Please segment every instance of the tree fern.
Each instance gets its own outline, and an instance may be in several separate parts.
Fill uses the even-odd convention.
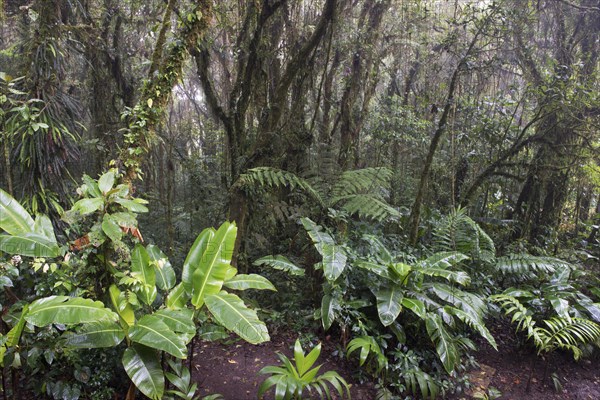
[[[484,261],[493,261],[495,256],[495,247],[493,241],[478,224],[467,215],[465,208],[457,208],[441,220],[434,230],[434,247],[439,251],[457,251],[470,256],[475,259],[480,259]]]
[[[249,170],[240,176],[235,185],[249,194],[256,194],[257,191],[269,189],[286,187],[292,189],[300,189],[318,202],[324,208],[334,207],[345,211],[349,214],[378,221],[382,221],[388,218],[396,218],[400,216],[399,212],[385,202],[384,196],[389,189],[389,183],[391,176],[391,171],[385,168],[368,168],[343,172],[327,197],[307,181],[290,172],[270,167],[257,167]]]
[[[235,184],[243,190],[247,192],[251,192],[258,189],[287,187],[291,189],[300,189],[322,204],[323,202],[319,193],[305,180],[290,172],[270,167],[257,167],[247,171],[239,177]]]
[[[386,168],[366,168],[362,169],[346,171],[342,173],[340,177],[334,186],[331,193],[331,197],[335,199],[351,195],[371,193],[378,195],[382,195],[384,191],[389,189],[390,182],[392,175],[392,171]]]

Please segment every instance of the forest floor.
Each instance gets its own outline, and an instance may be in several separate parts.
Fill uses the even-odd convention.
[[[584,360],[576,363],[570,354],[553,354],[545,359],[536,356],[535,352],[527,346],[519,346],[513,329],[507,325],[495,327],[494,331],[498,344],[498,352],[483,342],[479,343],[479,351],[474,355],[480,364],[479,368],[470,372],[471,389],[467,395],[453,395],[448,398],[457,399],[487,398],[482,395],[487,394],[489,388],[496,388],[503,394],[499,399],[519,400],[523,399],[538,400],[600,400],[600,359]],[[251,345],[242,341],[226,344],[214,342],[201,343],[196,349],[193,361],[194,379],[199,384],[201,396],[214,393],[221,393],[226,400],[256,399],[259,385],[268,376],[257,374],[264,366],[280,364],[275,352],[279,351],[291,358],[295,333],[276,335],[271,342],[260,345]],[[360,384],[351,378],[355,367],[335,355],[336,344],[325,340],[322,352],[317,364],[324,364],[320,371],[335,370],[351,384],[352,400],[373,400],[375,396],[374,384]],[[563,388],[557,392],[551,374],[555,373]],[[526,386],[530,378],[529,392]],[[272,394],[264,398],[272,399]]]

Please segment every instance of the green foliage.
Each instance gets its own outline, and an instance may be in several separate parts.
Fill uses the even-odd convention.
[[[543,321],[547,328],[536,326],[536,321],[532,318],[531,313],[519,300],[514,297],[509,295],[502,294],[492,296],[491,300],[500,304],[507,315],[512,315],[511,321],[517,324],[517,330],[526,331],[528,339],[532,339],[538,351],[538,354],[552,352],[558,349],[564,349],[572,352],[575,359],[579,359],[582,355],[581,346],[588,344],[596,344],[600,338],[600,325],[592,321],[567,315],[559,317],[555,317]]]
[[[305,193],[324,209],[333,208],[343,210],[349,214],[378,221],[399,217],[399,212],[385,202],[384,196],[389,188],[389,183],[392,175],[390,170],[385,168],[368,168],[351,171],[344,171],[328,194],[326,190],[320,190],[303,179],[290,172],[268,167],[260,167],[249,170],[242,174],[235,184],[250,194],[256,194],[259,189],[287,188],[291,190],[298,189]]]
[[[348,343],[346,350],[346,355],[349,357],[351,353],[352,353],[360,348],[359,362],[360,366],[364,365],[369,355],[373,355],[370,357],[376,361],[376,371],[379,373],[382,369],[387,368],[388,361],[378,344],[372,336],[361,336],[354,339]]]
[[[436,225],[433,233],[434,237],[434,247],[439,251],[456,251],[465,254],[474,259],[490,262],[494,261],[495,257],[495,246],[492,240],[479,225],[468,216],[465,209],[460,207],[453,210],[447,215]]]
[[[75,224],[91,227],[91,231],[73,244],[68,267],[78,265],[89,267],[91,262],[99,262],[101,268],[96,275],[88,273],[83,280],[68,282],[71,287],[99,286],[100,290],[86,292],[100,299],[108,299],[112,310],[94,299],[61,295],[39,298],[24,306],[6,336],[2,336],[1,359],[3,365],[6,353],[11,353],[11,364],[18,355],[17,349],[26,326],[43,328],[61,324],[63,332],[55,343],[70,352],[76,349],[116,348],[125,340],[127,345],[122,355],[122,363],[131,381],[143,394],[153,399],[162,399],[165,393],[165,376],[160,359],[164,353],[179,359],[187,358],[187,346],[197,333],[196,318],[204,303],[214,320],[252,343],[259,343],[270,340],[265,324],[259,320],[255,311],[247,307],[239,296],[221,290],[224,286],[234,290],[261,289],[276,290],[267,279],[255,274],[239,275],[230,263],[237,230],[234,223],[225,222],[218,230],[208,229],[201,233],[189,252],[182,271],[181,282],[177,284],[174,270],[166,256],[155,246],[145,246],[138,242],[142,240],[134,213],[146,211],[142,201],[130,197],[127,185],[117,185],[117,170],[110,170],[96,181],[84,176],[85,184],[78,190],[84,198],[75,203],[67,218]],[[0,226],[13,237],[32,230],[56,241],[51,224],[43,215],[34,220],[13,198],[2,192],[3,213]],[[177,374],[166,376],[180,390],[169,394],[192,399],[195,388],[189,385],[189,375],[172,366]],[[58,394],[80,389],[61,380],[51,383],[51,392]],[[131,250],[124,241],[128,232],[136,239]],[[5,288],[13,282],[7,278],[1,282]],[[15,276],[13,267],[1,265]],[[76,265],[80,253],[86,260]],[[101,282],[89,282],[96,276],[101,277]],[[161,305],[157,299],[164,300],[168,309]],[[52,272],[59,269],[52,263]]]
[[[17,201],[0,188],[0,229],[6,232],[6,235],[0,235],[0,251],[12,254],[34,257],[57,257],[60,253],[60,249],[57,242],[51,222],[46,216],[40,215],[34,220],[30,215]]]
[[[270,388],[275,387],[275,397],[277,400],[284,399],[301,399],[303,394],[307,388],[310,393],[313,389],[318,393],[320,398],[331,398],[329,386],[332,385],[342,399],[345,393],[348,398],[350,398],[350,392],[349,387],[345,380],[334,371],[328,371],[319,375],[320,366],[313,367],[319,356],[321,351],[321,344],[318,345],[305,355],[299,340],[296,340],[294,348],[294,364],[284,355],[280,353],[276,353],[284,366],[268,366],[259,371],[260,374],[271,374],[259,387],[258,398],[267,392]]]

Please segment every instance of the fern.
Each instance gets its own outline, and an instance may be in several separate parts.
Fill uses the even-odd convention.
[[[495,266],[497,270],[504,274],[512,274],[521,275],[526,278],[535,277],[536,274],[541,272],[549,274],[552,274],[561,269],[572,269],[572,266],[567,262],[556,258],[535,256],[523,253],[524,254],[513,254],[498,258]]]
[[[542,343],[538,348],[538,355],[542,352],[550,352],[557,348],[569,350],[573,353],[575,360],[579,359],[582,353],[580,346],[590,343],[594,343],[600,339],[600,326],[594,322],[583,318],[559,317],[555,317],[544,321],[547,328],[537,328]]]
[[[391,171],[385,168],[368,168],[343,172],[334,186],[327,201],[322,193],[307,181],[290,172],[270,167],[258,167],[249,170],[240,176],[235,185],[248,194],[254,194],[258,190],[286,187],[292,189],[299,189],[314,199],[324,208],[337,207],[352,215],[357,215],[362,218],[368,218],[378,221],[382,221],[388,218],[396,218],[401,215],[398,211],[386,203],[383,197],[389,189],[389,182],[392,175]]]
[[[458,208],[442,219],[433,232],[434,238],[434,247],[439,251],[457,251],[483,261],[490,262],[494,260],[495,256],[495,247],[493,241],[478,224],[467,215],[465,208]]]
[[[362,169],[343,172],[339,179],[334,186],[330,197],[335,199],[351,195],[362,194],[377,192],[382,192],[389,189],[390,182],[392,175],[392,171],[386,168],[366,168]]]
[[[352,215],[357,215],[362,218],[369,218],[380,222],[388,218],[393,217],[397,218],[401,215],[397,210],[375,196],[367,194],[353,194],[333,199],[331,205],[334,206],[339,204],[343,210]]]
[[[290,172],[270,167],[257,167],[247,171],[239,177],[235,184],[237,186],[246,192],[249,193],[258,188],[278,188],[287,187],[291,189],[301,189],[323,205],[323,201],[319,193],[305,180]]]
[[[559,348],[571,351],[577,361],[583,355],[580,347],[587,344],[597,344],[600,339],[600,325],[590,320],[568,316],[556,317],[543,321],[547,328],[536,326],[536,321],[534,321],[529,310],[515,298],[508,295],[503,294],[489,297],[493,301],[499,303],[507,315],[512,313],[512,322],[517,324],[517,330],[526,330],[528,338],[532,338],[539,354],[551,352]]]

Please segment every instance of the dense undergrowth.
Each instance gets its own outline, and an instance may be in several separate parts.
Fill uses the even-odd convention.
[[[600,299],[598,271],[586,267],[585,259],[597,259],[598,246],[585,253],[576,251],[549,255],[539,248],[514,243],[499,255],[491,236],[460,207],[446,215],[432,216],[422,228],[420,246],[409,247],[401,231],[394,230],[403,214],[385,203],[383,193],[391,175],[384,170],[370,169],[345,172],[329,192],[282,170],[258,169],[243,176],[240,185],[265,198],[275,189],[311,198],[315,206],[303,215],[285,217],[296,222],[296,232],[285,253],[259,257],[241,273],[230,264],[237,227],[229,223],[200,232],[182,263],[175,264],[156,246],[144,241],[136,216],[148,211],[143,200],[130,196],[128,185],[118,184],[118,171],[110,170],[96,181],[86,176],[78,192],[81,198],[63,215],[61,232],[57,236],[50,220],[41,214],[34,219],[10,195],[1,191],[0,248],[3,252],[1,286],[3,330],[1,338],[2,381],[4,397],[18,397],[21,388],[56,399],[107,399],[126,394],[133,399],[137,390],[152,398],[194,398],[197,385],[191,381],[185,360],[197,341],[226,339],[228,329],[253,344],[270,340],[266,329],[303,332],[301,339],[309,342],[321,332],[339,338],[340,355],[356,363],[361,380],[376,380],[379,399],[443,397],[468,388],[465,371],[478,363],[471,355],[475,349],[474,334],[483,337],[494,349],[497,345],[487,323],[508,316],[520,336],[540,354],[568,350],[576,359],[589,356],[600,343]],[[246,303],[235,293],[248,289],[267,289],[246,296]],[[500,237],[502,226],[489,230]]]

